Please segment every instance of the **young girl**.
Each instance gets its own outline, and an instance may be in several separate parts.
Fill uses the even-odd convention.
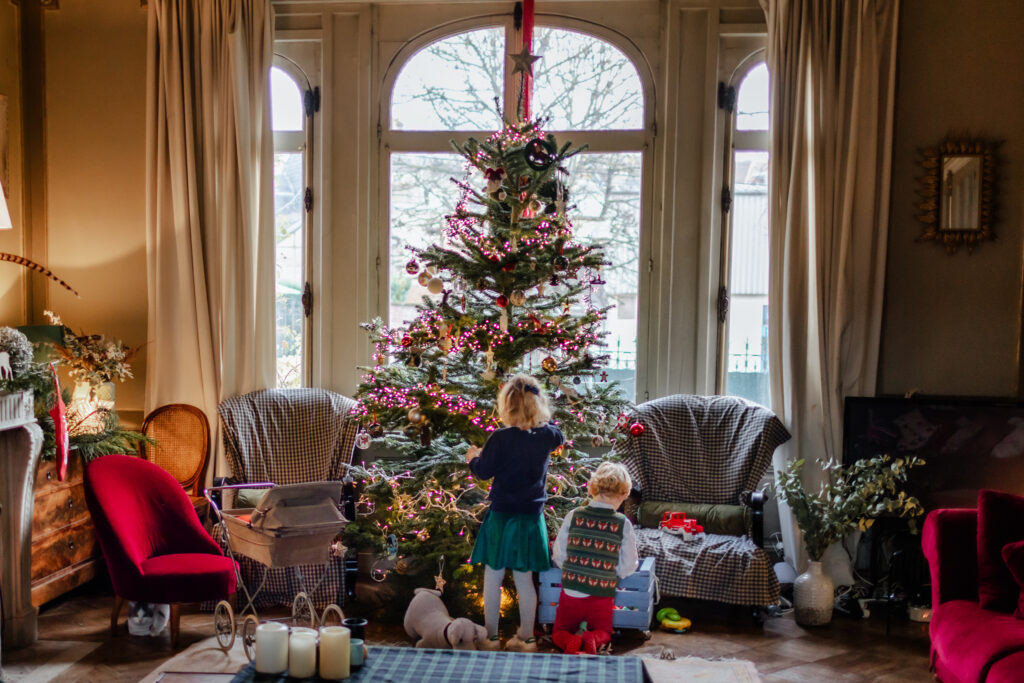
[[[484,591],[485,623],[489,638],[486,649],[499,649],[498,628],[501,585],[507,568],[511,569],[518,593],[520,624],[517,634],[506,643],[506,650],[537,651],[536,641],[533,634],[537,597],[531,572],[549,569],[548,538],[543,512],[546,495],[545,486],[550,453],[563,443],[564,437],[557,427],[549,424],[552,411],[535,378],[518,374],[503,385],[498,396],[498,414],[505,427],[492,433],[483,448],[471,447],[465,456],[470,469],[480,479],[493,478],[489,498],[491,503],[475,543],[471,563],[485,563]]]

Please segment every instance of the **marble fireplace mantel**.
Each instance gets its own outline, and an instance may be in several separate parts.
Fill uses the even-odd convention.
[[[20,424],[8,422],[0,426],[0,606],[2,613],[2,646],[6,648],[25,647],[37,639],[37,610],[31,602],[31,531],[34,501],[35,477],[43,440],[41,430],[35,419]]]

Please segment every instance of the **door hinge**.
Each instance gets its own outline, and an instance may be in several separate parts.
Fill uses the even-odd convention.
[[[648,263],[648,271],[649,273],[653,273],[654,269],[654,261],[653,257],[650,257]]]
[[[306,187],[304,195],[304,208],[307,213],[311,212],[313,205],[313,192],[311,187]]]
[[[301,298],[301,303],[303,308],[304,316],[308,318],[311,316],[313,308],[313,295],[310,283],[307,281],[304,286],[303,292]]]
[[[732,202],[732,196],[730,187],[727,185],[722,187],[721,200],[721,209],[723,213],[727,213],[730,211]]]
[[[719,323],[722,324],[726,323],[728,317],[729,305],[729,298],[727,289],[725,285],[720,285],[717,300],[717,314]]]
[[[376,130],[378,143],[381,143],[380,142],[382,138],[382,125],[380,120],[378,119]]]
[[[732,86],[728,86],[723,82],[718,82],[718,92],[717,99],[719,108],[724,110],[728,113],[733,113],[736,102],[736,89]]]
[[[375,261],[375,265],[378,270],[379,270],[382,263],[382,260],[380,256],[377,256]]]
[[[321,99],[319,87],[317,86],[305,91],[304,96],[304,108],[306,117],[311,117],[314,113],[319,112]]]

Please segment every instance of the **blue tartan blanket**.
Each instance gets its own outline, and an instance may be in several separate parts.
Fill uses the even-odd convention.
[[[642,661],[637,657],[548,654],[532,654],[497,651],[472,651],[385,647],[369,647],[365,665],[346,680],[350,683],[366,682],[385,683],[642,683],[645,679]],[[294,683],[297,679],[256,674],[251,662],[232,679],[232,683]]]

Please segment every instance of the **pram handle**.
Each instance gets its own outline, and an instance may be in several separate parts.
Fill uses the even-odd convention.
[[[270,489],[276,487],[276,484],[271,482],[260,482],[258,483],[249,483],[226,485],[208,487],[203,489],[204,498],[209,502],[211,508],[214,512],[218,523],[222,523],[223,521],[221,510],[211,496],[211,492],[215,491],[245,489]]]

